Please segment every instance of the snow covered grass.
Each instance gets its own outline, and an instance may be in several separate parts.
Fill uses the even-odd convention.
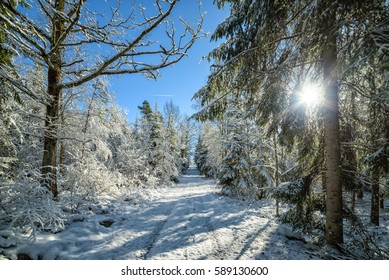
[[[293,232],[288,226],[280,224],[274,216],[274,202],[270,200],[261,200],[251,204],[220,195],[220,190],[213,180],[207,180],[200,176],[192,169],[181,178],[180,183],[172,187],[153,189],[143,189],[139,197],[127,195],[120,199],[116,197],[106,197],[104,202],[76,215],[70,215],[65,230],[57,233],[41,231],[34,242],[16,238],[12,232],[0,230],[0,255],[9,259],[25,258],[38,259],[122,259],[190,259],[194,260],[201,259],[298,259],[346,258],[335,254],[320,243],[312,242],[309,237]],[[388,212],[383,212],[382,219],[383,226],[373,230],[381,235],[380,243],[388,244],[389,219]]]

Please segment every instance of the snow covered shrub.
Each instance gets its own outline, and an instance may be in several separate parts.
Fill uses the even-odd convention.
[[[104,164],[93,158],[89,158],[81,164],[76,162],[76,163],[66,166],[64,174],[62,177],[61,190],[63,198],[62,202],[66,208],[71,211],[76,211],[79,207],[84,208],[88,208],[89,205],[97,203],[98,198],[108,193],[114,192],[120,184],[121,180],[120,172],[108,170]]]
[[[159,185],[170,185],[173,181],[178,180],[179,172],[177,163],[178,154],[172,148],[169,142],[169,139],[163,137],[154,140],[156,144],[155,148],[151,150],[149,154],[151,159],[153,158],[152,172],[151,174],[157,178],[159,182]]]
[[[154,179],[156,179],[149,176],[150,172],[150,166],[146,165],[147,159],[140,149],[136,147],[136,142],[135,144],[133,140],[129,140],[124,143],[118,147],[117,159],[117,168],[121,175],[122,174],[124,180],[123,184],[127,186],[140,187],[154,186],[156,183]]]
[[[0,230],[0,248],[7,248],[12,247],[17,245],[17,239],[15,235],[15,232],[11,230]],[[1,254],[1,250],[0,252]],[[0,259],[1,261],[1,257]]]
[[[87,208],[92,204],[97,203],[98,197],[108,193],[113,192],[123,183],[123,177],[120,173],[116,164],[117,152],[117,147],[121,142],[117,136],[121,126],[117,120],[120,116],[115,108],[109,108],[110,104],[105,100],[108,98],[107,93],[103,92],[98,87],[86,101],[87,109],[83,110],[75,105],[73,109],[69,111],[64,124],[63,137],[68,139],[64,143],[63,161],[61,165],[61,171],[59,175],[60,181],[60,190],[63,204],[68,211],[75,211],[80,207]],[[116,123],[113,127],[112,123]]]
[[[7,225],[11,228],[17,228],[21,229],[21,233],[29,235],[32,239],[41,230],[56,232],[61,231],[64,227],[64,214],[53,199],[52,194],[47,188],[42,187],[38,180],[33,177],[23,176],[17,183],[11,184],[5,184],[0,187],[0,199],[1,203],[0,222],[3,225]]]

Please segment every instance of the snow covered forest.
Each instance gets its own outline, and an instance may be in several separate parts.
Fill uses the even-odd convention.
[[[209,40],[202,26],[207,13],[202,11],[194,22],[173,14],[185,1],[169,0],[138,1],[106,1],[103,8],[83,0],[0,0],[0,259],[324,259],[389,259],[389,16],[388,1],[342,0],[214,0],[213,5],[229,10],[229,16],[217,26],[209,39],[220,43],[210,54],[204,53],[211,65],[207,82],[191,97],[198,112],[188,117],[173,101],[151,107],[149,99],[138,105],[139,117],[130,123],[125,109],[115,102],[114,94],[110,90],[111,77],[119,75],[138,75],[139,79],[158,79],[160,71],[185,59],[198,40]]]

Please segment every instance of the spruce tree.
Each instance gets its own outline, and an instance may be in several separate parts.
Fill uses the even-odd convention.
[[[223,156],[220,169],[218,173],[218,181],[223,187],[223,192],[229,195],[240,198],[254,200],[264,198],[267,189],[272,185],[272,179],[266,166],[268,162],[265,163],[268,159],[263,151],[266,149],[262,142],[261,135],[255,122],[249,119],[245,116],[245,112],[241,106],[244,99],[244,93],[242,96],[237,98],[231,98],[228,102],[227,106],[228,108],[224,116],[225,120],[223,140],[223,148],[222,152]]]
[[[216,118],[224,113],[228,107],[228,96],[244,91],[248,93],[244,109],[257,119],[259,123],[267,125],[270,135],[274,133],[275,129],[280,128],[280,141],[291,148],[297,142],[303,143],[306,125],[305,119],[306,113],[298,109],[294,96],[300,85],[314,81],[321,84],[324,92],[318,113],[319,136],[313,143],[320,149],[318,153],[311,149],[308,154],[300,153],[298,158],[312,158],[308,169],[299,169],[302,171],[294,181],[318,175],[323,167],[325,172],[324,180],[326,204],[326,234],[327,244],[337,246],[343,242],[342,192],[340,127],[339,122],[342,113],[339,98],[341,91],[340,85],[345,73],[342,69],[359,68],[362,62],[352,59],[353,53],[359,49],[358,43],[370,37],[375,38],[382,51],[384,34],[381,27],[384,23],[384,16],[387,12],[384,1],[331,1],[255,1],[251,0],[237,1],[215,1],[220,7],[229,4],[230,16],[217,27],[212,37],[213,40],[224,39],[226,40],[210,53],[209,58],[217,61],[206,85],[195,94],[194,98],[199,100],[203,108],[198,114],[198,118],[209,119]],[[370,51],[369,57],[376,56]]]
[[[195,133],[195,125],[194,120],[193,120],[186,115],[184,115],[180,121],[178,127],[178,132],[179,144],[181,163],[181,173],[185,173],[187,169],[188,169],[192,159],[191,158],[193,154],[193,148]]]
[[[224,132],[224,124],[216,122],[206,122],[202,124],[199,137],[196,147],[195,154],[195,162],[201,174],[207,177],[217,179],[220,171],[220,166],[222,165],[223,151],[223,137],[225,136]]]
[[[141,111],[142,115],[138,129],[140,134],[138,136],[147,161],[146,165],[150,166],[150,176],[153,176],[157,178],[159,184],[169,184],[173,181],[177,182],[179,173],[179,151],[178,147],[177,134],[173,125],[170,127],[166,127],[162,115],[159,111],[157,106],[152,110],[148,101],[144,101],[142,106],[138,107]]]

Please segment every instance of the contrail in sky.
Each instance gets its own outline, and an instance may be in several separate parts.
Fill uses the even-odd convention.
[[[160,95],[154,95],[152,96],[159,97],[173,97],[176,95],[162,94]]]

